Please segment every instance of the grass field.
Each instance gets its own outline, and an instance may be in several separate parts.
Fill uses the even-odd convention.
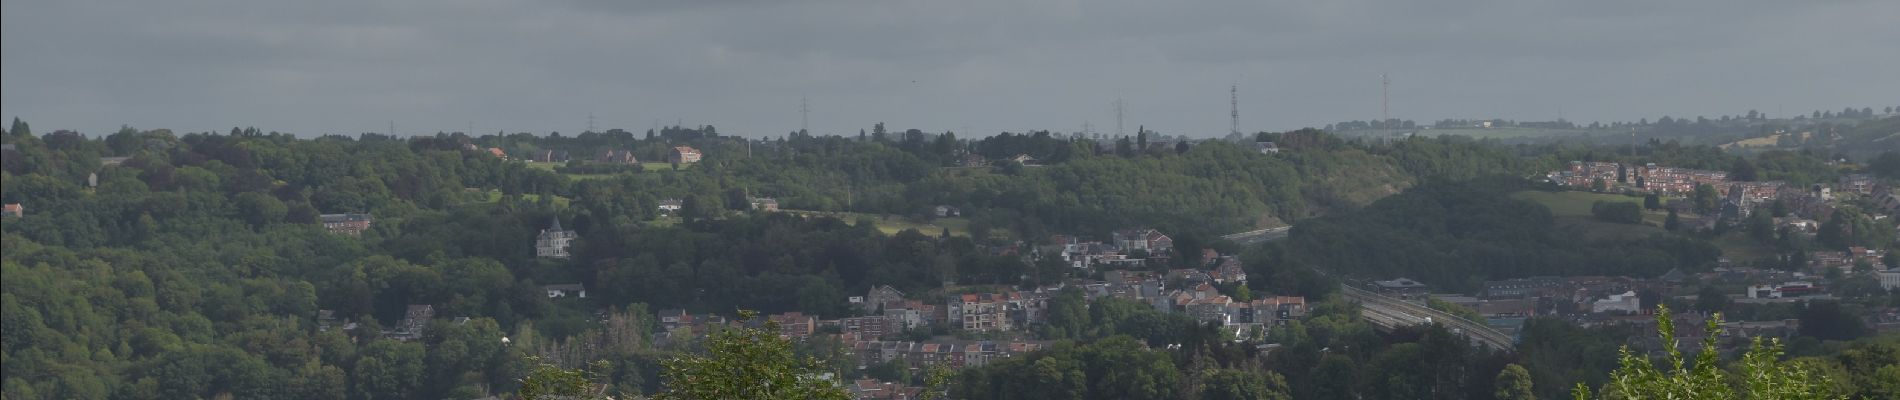
[[[886,234],[893,234],[908,229],[915,229],[926,235],[938,235],[947,227],[953,236],[969,237],[968,220],[961,218],[938,218],[929,222],[917,222],[898,216],[845,212],[828,212],[793,210],[780,210],[783,212],[807,216],[829,216],[838,218],[850,224],[854,224],[861,218],[869,218],[875,223],[878,230]]]
[[[492,204],[498,202],[503,196],[499,190],[490,190],[482,194],[482,198],[469,204]],[[554,196],[552,201],[555,206],[561,208],[567,207],[570,203],[570,199],[560,196]],[[530,201],[539,201],[539,194],[522,194],[523,199]]]
[[[1748,237],[1745,232],[1732,232],[1716,238],[1710,242],[1720,249],[1723,256],[1734,262],[1741,263],[1747,263],[1772,258],[1776,255],[1773,249],[1760,245]]]
[[[1719,145],[1721,149],[1742,148],[1765,148],[1776,147],[1782,135],[1794,135],[1797,133],[1788,133],[1786,134],[1775,134],[1767,136],[1745,139]],[[1806,141],[1812,136],[1812,132],[1801,132],[1799,141]]]
[[[1597,201],[1630,202],[1641,204],[1643,198],[1616,194],[1609,194],[1573,191],[1554,192],[1536,191],[1523,191],[1510,194],[1512,198],[1536,202],[1544,205],[1549,208],[1554,216],[1565,217],[1592,217],[1592,205]],[[1645,211],[1647,215],[1654,213]]]
[[[1511,197],[1537,202],[1551,209],[1558,229],[1572,235],[1590,240],[1609,240],[1642,238],[1667,231],[1661,228],[1666,218],[1666,212],[1644,210],[1644,223],[1639,225],[1604,222],[1593,219],[1590,208],[1597,201],[1618,201],[1640,203],[1643,198],[1623,195],[1568,191],[1564,192],[1525,191],[1513,193]],[[1709,242],[1719,248],[1723,256],[1734,262],[1747,263],[1774,257],[1772,250],[1754,242],[1741,232],[1732,232],[1713,239]]]
[[[1636,240],[1649,237],[1654,234],[1665,233],[1658,222],[1653,224],[1646,220],[1644,224],[1627,224],[1607,222],[1584,217],[1560,217],[1555,219],[1555,230],[1565,233],[1559,237],[1580,238],[1590,241],[1621,241]]]
[[[672,170],[672,166],[670,163],[658,162],[648,162],[646,163],[642,163],[642,166],[645,171],[668,171]],[[686,164],[681,167],[682,170],[690,168],[692,164]]]
[[[641,168],[645,171],[649,172],[660,171],[673,171],[672,164],[663,162],[648,162],[646,163],[641,163]],[[534,162],[530,161],[525,163],[529,168],[553,172],[557,166],[565,165],[565,163],[541,162]],[[601,179],[612,178],[618,174],[562,174],[574,179]],[[681,166],[682,170],[690,168],[691,164]]]
[[[1569,231],[1573,234],[1593,240],[1646,237],[1652,234],[1665,232],[1661,227],[1666,219],[1666,212],[1643,210],[1643,224],[1620,224],[1595,220],[1591,210],[1594,203],[1600,201],[1641,203],[1643,198],[1616,194],[1610,194],[1570,191],[1559,192],[1523,191],[1511,194],[1512,198],[1536,202],[1549,208],[1556,219],[1558,229]]]

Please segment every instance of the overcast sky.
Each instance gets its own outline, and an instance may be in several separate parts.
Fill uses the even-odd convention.
[[[1125,99],[1125,132],[1141,124],[1164,133],[1215,137],[1229,131],[1229,85],[1238,85],[1242,130],[1282,130],[1380,116],[1380,74],[1391,75],[1391,115],[1423,121],[1445,118],[1598,121],[1743,113],[1750,108],[1781,115],[1820,109],[1900,105],[1900,1],[1636,0],[1465,0],[1073,1],[343,0],[280,2],[248,0],[8,0],[0,4],[0,115],[23,118],[42,133],[59,128],[106,134],[123,125],[191,131],[247,126],[303,134],[382,132],[392,120],[401,135],[443,131],[575,133],[586,129],[590,112],[597,127],[642,131],[656,124],[716,125],[723,134],[780,135],[800,127],[799,99],[808,97],[813,132],[852,134],[881,120],[891,127],[982,134],[1033,129],[1116,131],[1115,99]]]

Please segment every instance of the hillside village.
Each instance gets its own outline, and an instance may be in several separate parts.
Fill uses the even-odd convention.
[[[794,307],[744,321],[731,312],[666,306],[629,322],[606,296],[629,290],[589,278],[533,282],[535,295],[562,312],[582,313],[580,329],[649,326],[650,330],[632,333],[654,348],[689,348],[714,332],[733,327],[767,328],[801,346],[835,348],[852,361],[845,375],[878,375],[894,369],[911,378],[941,368],[956,370],[979,368],[1055,346],[1063,337],[1051,334],[1052,314],[1066,303],[1088,309],[1106,302],[1138,305],[1143,311],[1204,325],[1235,345],[1267,355],[1287,345],[1284,330],[1307,318],[1331,296],[1303,296],[1316,282],[1271,282],[1287,276],[1248,273],[1259,270],[1234,243],[1213,243],[1201,234],[1144,225],[1031,235],[1021,228],[980,233],[967,227],[972,203],[945,200],[893,219],[934,229],[899,228],[900,236],[937,244],[970,243],[981,256],[1007,261],[1002,273],[1010,280],[983,282],[946,275],[930,285],[872,280],[868,291],[825,299],[847,307],[845,312]],[[1812,302],[1871,296],[1900,287],[1900,270],[1886,248],[1850,246],[1842,250],[1804,251],[1798,269],[1756,260],[1723,260],[1707,270],[1672,270],[1657,276],[1571,275],[1482,280],[1477,289],[1404,275],[1341,277],[1342,283],[1455,315],[1517,338],[1531,318],[1567,321],[1581,327],[1654,327],[1653,311],[1658,304],[1696,304],[1675,315],[1681,325],[1694,326],[1726,305],[1761,305],[1770,310],[1729,316],[1722,335],[1795,338],[1804,324],[1791,309]],[[1825,234],[1839,213],[1872,212],[1872,220],[1892,226],[1900,212],[1900,197],[1883,179],[1864,173],[1843,174],[1838,180],[1807,185],[1732,179],[1729,171],[1683,168],[1655,164],[1573,161],[1542,175],[1550,190],[1655,199],[1645,214],[1668,213],[1672,232],[1717,232],[1766,220],[1783,236],[1812,242]],[[420,148],[447,147],[467,158],[580,181],[618,179],[633,174],[654,174],[657,181],[731,167],[727,158],[749,160],[753,152],[797,158],[797,148],[780,141],[735,138],[660,140],[602,149],[511,147],[482,145],[461,135],[444,135],[410,144]],[[789,219],[807,221],[857,215],[845,224],[884,224],[859,214],[797,207],[812,204],[809,193],[771,186],[758,190],[736,187],[714,193],[663,192],[627,213],[646,216],[623,227],[635,231],[707,221]],[[333,308],[314,309],[316,331],[429,344],[430,332],[483,319],[447,302],[407,303],[393,323]],[[536,216],[531,233],[492,243],[528,257],[517,267],[559,271],[600,268],[588,253],[590,222],[571,214],[547,213]],[[1037,152],[980,144],[944,147],[940,164],[927,166],[948,174],[1012,176],[1025,168],[1060,169],[1063,150]],[[379,210],[330,207],[305,223],[348,241],[373,241],[411,216]],[[1279,162],[1339,143],[1317,131],[1265,134],[1209,148],[1240,150],[1234,157]],[[1177,157],[1208,142],[1145,136],[1139,140],[1066,139],[1078,150],[1123,157]],[[460,204],[483,208],[498,201],[541,202],[553,208],[591,200],[585,190],[561,198],[550,192],[501,194],[492,189],[458,186]],[[913,399],[925,390],[901,379],[857,379],[843,383],[860,399]],[[578,365],[603,351],[594,344],[560,341],[533,353],[559,365]],[[1851,317],[1878,333],[1900,332],[1900,309],[1885,307]],[[4,210],[9,222],[35,217],[31,204],[7,203]],[[149,160],[100,160],[104,172],[114,173]],[[919,132],[909,143],[932,143]],[[1163,350],[1174,343],[1146,344]],[[1060,270],[1042,277],[1050,264]],[[700,147],[721,149],[708,155]]]
[[[1654,164],[1631,165],[1612,162],[1570,161],[1564,170],[1551,171],[1544,176],[1550,183],[1571,190],[1660,198],[1672,221],[1683,215],[1679,228],[1688,231],[1723,231],[1763,222],[1787,240],[1813,241],[1826,229],[1845,229],[1836,214],[1842,208],[1852,209],[1891,229],[1900,224],[1900,190],[1865,172],[1844,174],[1836,181],[1801,186],[1782,181],[1743,181],[1731,179],[1726,171],[1679,168]],[[1589,305],[1593,311],[1636,311],[1635,290],[1648,289],[1655,293],[1669,293],[1686,281],[1732,289],[1719,294],[1740,303],[1803,303],[1810,300],[1834,300],[1843,289],[1854,290],[1854,277],[1863,282],[1877,282],[1879,291],[1900,288],[1900,267],[1887,248],[1851,246],[1838,250],[1818,250],[1799,254],[1806,257],[1780,260],[1800,265],[1795,268],[1724,259],[1714,271],[1692,274],[1675,271],[1655,279],[1615,278],[1605,281],[1618,283],[1608,287],[1574,284],[1585,277],[1552,277],[1486,282],[1486,299],[1501,293],[1516,297],[1532,293],[1547,298],[1553,294],[1596,292],[1595,298],[1605,298]],[[1890,309],[1863,316],[1882,332],[1900,331],[1900,314]],[[1799,327],[1792,320],[1737,324],[1790,331]],[[1490,302],[1480,301],[1474,304],[1488,308]]]

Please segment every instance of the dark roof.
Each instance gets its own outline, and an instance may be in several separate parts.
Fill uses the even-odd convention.
[[[350,213],[346,214],[322,214],[320,217],[322,222],[327,223],[343,222],[366,221],[374,220],[372,215],[364,213]]]
[[[1426,286],[1425,284],[1408,278],[1398,278],[1393,280],[1375,281],[1374,283],[1379,286],[1387,288],[1413,288]]]
[[[544,290],[578,291],[584,291],[585,289],[583,285],[579,283],[572,283],[568,284],[557,284],[545,285],[543,286]]]

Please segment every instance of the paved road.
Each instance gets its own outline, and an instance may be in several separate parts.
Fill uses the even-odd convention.
[[[1273,228],[1230,234],[1221,236],[1222,239],[1231,240],[1243,245],[1244,246],[1250,246],[1270,241],[1279,240],[1287,237],[1292,226],[1286,226],[1284,227]]]

